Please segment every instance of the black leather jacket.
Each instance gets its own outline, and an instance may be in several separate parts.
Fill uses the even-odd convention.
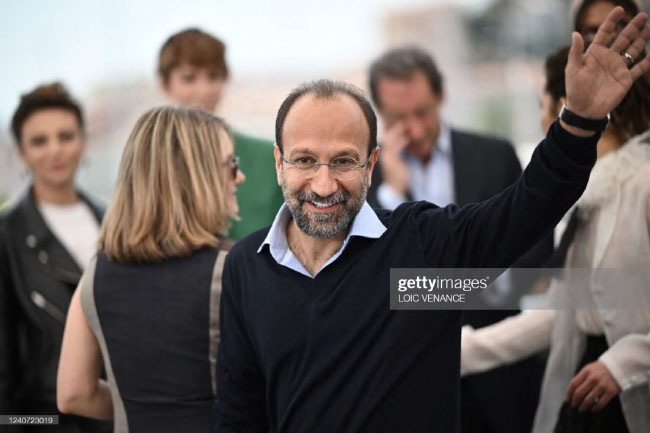
[[[56,376],[66,315],[71,298],[81,276],[82,271],[70,254],[47,227],[38,209],[30,188],[18,204],[0,217],[0,414],[33,415],[39,414],[60,415],[56,407]],[[60,416],[60,430],[48,431],[85,432],[111,432],[111,423],[92,421],[78,417]],[[103,209],[80,194],[99,222],[103,215]],[[5,429],[0,425],[0,431],[19,431]]]

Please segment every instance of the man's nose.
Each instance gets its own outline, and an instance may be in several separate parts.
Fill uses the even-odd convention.
[[[319,166],[315,175],[311,180],[311,190],[322,197],[326,197],[332,194],[338,190],[338,184],[336,179],[332,176],[331,169],[327,166]]]

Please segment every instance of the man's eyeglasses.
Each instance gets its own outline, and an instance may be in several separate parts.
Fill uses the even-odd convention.
[[[330,172],[335,179],[343,181],[350,180],[355,176],[357,169],[361,169],[366,167],[370,160],[370,155],[365,163],[361,164],[353,158],[347,157],[337,157],[333,159],[328,163],[319,163],[314,156],[308,155],[299,156],[293,161],[287,160],[281,152],[280,154],[282,161],[295,167],[303,178],[313,178],[317,173],[320,166],[329,166]]]
[[[239,169],[240,159],[238,156],[232,156],[229,160],[224,163],[224,166],[228,166],[231,170],[231,175],[234,180],[235,178],[236,180]]]

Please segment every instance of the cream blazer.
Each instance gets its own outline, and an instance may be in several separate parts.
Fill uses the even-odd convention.
[[[587,257],[591,268],[637,268],[650,269],[650,131],[631,140],[619,150],[601,158],[594,169],[587,189],[577,204],[585,221],[584,225],[577,233],[568,257]],[[474,331],[464,327],[461,348],[461,373],[466,374],[478,372],[520,359],[550,345],[551,349],[543,381],[540,401],[535,419],[533,433],[552,433],[569,382],[573,378],[586,344],[586,337],[576,324],[575,310],[566,309],[557,311],[541,310],[521,314],[491,326]],[[600,358],[622,389],[620,397],[625,418],[631,433],[650,433],[650,280],[633,290],[613,286],[602,280],[598,271],[593,271],[588,287],[595,302],[609,348]],[[638,308],[615,310],[609,309],[625,296],[630,297],[628,304],[633,302]],[[554,280],[549,296],[571,289]]]

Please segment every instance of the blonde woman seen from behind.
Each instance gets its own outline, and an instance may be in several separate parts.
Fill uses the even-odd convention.
[[[211,411],[216,393],[215,364],[219,339],[218,312],[223,261],[231,243],[226,237],[230,218],[237,218],[236,187],[245,180],[233,151],[233,143],[225,125],[218,118],[197,110],[166,107],[148,111],[138,121],[124,149],[115,193],[102,226],[97,257],[90,263],[72,301],[67,320],[58,374],[57,400],[60,411],[104,419],[114,418],[116,432],[164,432],[181,431],[206,432],[212,429]],[[103,359],[108,381],[99,379]]]

